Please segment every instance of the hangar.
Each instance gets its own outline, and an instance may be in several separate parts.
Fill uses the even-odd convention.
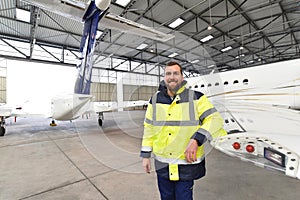
[[[148,39],[144,37],[129,34],[99,26],[97,44],[95,49],[94,82],[104,82],[113,84],[116,80],[116,72],[128,72],[136,79],[150,79],[153,81],[137,84],[156,86],[163,71],[162,68],[170,58],[183,64],[186,77],[207,74],[213,70],[220,71],[225,71],[296,58],[299,58],[299,2],[291,0],[265,1],[234,0],[218,1],[213,0],[201,1],[160,1],[142,0],[140,1],[112,1],[109,12],[144,25],[175,35],[173,39],[163,42]],[[1,5],[1,59],[13,59],[69,65],[73,66],[77,62],[79,46],[83,27],[82,23],[21,1],[4,1]],[[97,97],[97,101],[107,101],[110,97],[106,96],[98,97],[101,87],[111,88],[111,86],[106,86],[95,85],[93,92]],[[152,92],[151,88],[144,88],[140,91],[147,99]],[[137,100],[139,94],[133,94],[130,100]],[[1,102],[5,102],[5,95],[1,95]],[[86,3],[86,0],[74,1],[80,3]],[[133,90],[129,85],[127,90]],[[129,99],[128,94],[123,99]],[[173,24],[179,20],[179,24]],[[1,88],[4,93],[5,88]]]
[[[222,72],[227,72],[261,65],[299,59],[299,16],[300,8],[299,1],[289,0],[206,0],[200,1],[164,0],[131,0],[127,1],[112,0],[108,12],[175,37],[165,41],[155,40],[143,35],[133,34],[129,31],[125,32],[105,27],[100,24],[97,34],[93,68],[91,93],[97,102],[109,102],[118,100],[125,101],[147,100],[156,91],[163,74],[165,64],[171,60],[179,61],[184,68],[184,77],[195,77]],[[9,147],[14,147],[25,154],[16,153],[16,157],[26,164],[20,171],[26,173],[31,169],[40,171],[40,176],[21,180],[15,177],[11,178],[10,173],[18,173],[13,170],[3,175],[5,181],[0,186],[0,190],[4,191],[0,199],[26,199],[53,198],[64,199],[68,194],[68,197],[92,199],[119,199],[121,195],[126,199],[143,198],[149,195],[149,199],[158,199],[157,192],[141,191],[138,186],[133,185],[133,190],[136,195],[129,194],[125,186],[116,185],[111,179],[115,174],[128,185],[132,184],[128,179],[144,180],[143,176],[126,176],[120,171],[108,170],[117,168],[114,164],[110,165],[100,159],[101,166],[90,158],[92,156],[81,149],[80,154],[88,157],[88,161],[76,160],[72,147],[62,142],[70,137],[71,144],[76,146],[80,141],[93,147],[93,143],[82,135],[79,139],[72,133],[62,136],[50,136],[50,143],[43,137],[30,140],[24,139],[20,142],[14,136],[21,130],[16,127],[11,140],[1,140],[1,151],[10,154],[13,150]],[[82,36],[83,24],[72,19],[67,15],[63,16],[48,8],[33,5],[24,0],[2,0],[0,10],[0,81],[0,103],[8,103],[9,77],[8,69],[16,63],[24,67],[38,63],[40,67],[47,66],[75,69],[78,62],[80,41]],[[254,185],[261,181],[257,176],[252,181],[250,190],[245,189],[237,195],[238,188],[231,188],[220,176],[224,175],[221,168],[215,174],[222,185],[226,185],[226,191],[217,187],[215,196],[208,192],[204,194],[212,199],[253,197],[253,193],[259,193],[263,199],[282,199],[284,192],[277,189],[281,181],[292,187],[285,187],[286,199],[296,199],[299,183],[286,177],[276,179],[270,173],[268,179],[273,180],[272,184],[265,183],[266,193]],[[36,163],[46,168],[45,164],[58,158],[63,160],[58,165],[63,168],[67,166],[70,172],[46,171],[29,165],[24,158],[34,158]],[[56,2],[73,7],[80,7],[89,1],[86,0],[53,0],[47,2]],[[263,175],[264,171],[251,171],[248,165],[239,163],[234,166],[235,159],[224,157],[232,162],[226,168],[245,167],[250,171],[249,176],[253,178],[255,173]],[[45,162],[43,158],[49,154],[41,149],[43,145],[57,153]],[[239,185],[249,186],[249,182],[243,181],[244,173],[235,173]],[[2,166],[17,167],[6,158],[1,158],[0,162]],[[60,178],[49,180],[50,186],[43,182],[43,178],[49,178],[49,172]],[[34,150],[26,149],[38,142],[39,147],[34,147],[43,152],[39,157]],[[33,188],[25,187],[28,180],[35,180],[40,184],[35,184]],[[25,190],[13,191],[14,182],[18,182]],[[97,167],[95,174],[86,163],[91,163]],[[111,189],[112,185],[120,190],[119,196]],[[122,80],[122,92],[120,95],[117,84]],[[116,133],[108,125],[103,131]],[[77,191],[83,188],[84,193],[92,196],[82,196]],[[78,130],[83,120],[77,123],[74,129]],[[128,166],[137,163],[133,162],[124,167],[132,174]],[[109,117],[116,118],[120,117],[109,112]],[[207,179],[208,184],[214,185],[214,180]],[[26,80],[18,82],[20,88]],[[202,194],[196,193],[197,197],[203,198]],[[130,126],[121,130],[128,129],[134,133]],[[242,79],[243,83],[248,83],[248,79]],[[36,69],[32,74],[39,76]],[[228,191],[232,190],[236,191],[235,195]],[[58,154],[53,146],[59,149]],[[94,157],[100,156],[92,152]],[[215,154],[219,158],[224,155]],[[31,63],[26,66],[21,63]],[[107,180],[104,185],[101,180]],[[152,173],[151,180],[155,181]],[[200,183],[201,187],[208,188]],[[40,128],[40,124],[34,124]],[[34,135],[34,131],[28,135]],[[271,195],[266,191],[271,191]]]

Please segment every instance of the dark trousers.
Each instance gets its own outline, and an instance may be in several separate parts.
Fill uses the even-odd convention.
[[[158,185],[159,189],[161,198],[161,200],[193,200],[193,189],[194,181],[171,181],[168,179],[163,178],[158,175],[157,176]]]

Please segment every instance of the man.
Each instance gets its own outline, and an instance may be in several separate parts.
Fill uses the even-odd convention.
[[[159,87],[159,91],[151,97],[146,113],[144,124],[144,132],[141,151],[141,157],[143,157],[143,165],[145,172],[150,173],[151,169],[150,162],[151,153],[154,153],[155,166],[160,194],[162,200],[193,200],[193,190],[194,180],[201,178],[205,175],[205,162],[204,143],[220,136],[226,135],[226,131],[222,129],[223,123],[223,119],[204,94],[190,90],[186,88],[186,82],[183,77],[182,68],[177,62],[169,62],[165,69],[165,76]]]

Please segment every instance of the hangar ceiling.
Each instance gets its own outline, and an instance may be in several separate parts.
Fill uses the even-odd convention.
[[[95,56],[95,63],[112,58],[120,58],[127,62],[137,62],[141,65],[148,64],[155,66],[164,66],[169,60],[175,60],[181,63],[190,74],[206,74],[216,70],[221,71],[232,70],[260,64],[292,59],[300,57],[299,43],[300,39],[300,0],[184,0],[132,0],[125,6],[117,4],[116,0],[112,0],[109,12],[167,33],[174,34],[175,38],[165,42],[161,42],[113,30],[107,29],[100,24],[99,29],[102,33],[97,41]],[[67,58],[71,55],[77,56],[82,32],[83,24],[67,17],[61,16],[50,11],[30,5],[20,0],[2,0],[0,10],[0,56],[4,57],[31,60],[41,60],[62,63],[73,63]],[[17,18],[16,8],[30,12],[30,21],[26,22]],[[180,17],[182,24],[172,28],[168,25]],[[38,52],[47,52],[52,57],[37,56]],[[119,65],[110,66],[110,70],[118,70]],[[140,44],[145,44],[145,48],[137,49]],[[86,4],[89,0],[77,0]],[[98,68],[108,69],[107,65]],[[134,68],[129,68],[129,71],[134,71]],[[169,56],[173,53],[174,58]]]

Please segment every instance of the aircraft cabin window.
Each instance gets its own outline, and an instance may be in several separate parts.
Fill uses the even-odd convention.
[[[234,122],[235,122],[235,120],[231,118],[231,121]]]
[[[215,86],[219,86],[219,83],[217,82],[216,81]]]
[[[247,80],[249,79],[244,79],[243,82],[244,85],[247,85],[249,81]]]
[[[198,85],[195,85],[194,88],[198,88]]]
[[[226,119],[225,122],[226,124],[230,122]]]
[[[232,83],[235,84],[239,83],[238,82],[238,80],[236,80]]]
[[[205,87],[204,83],[203,85],[202,83],[201,88]]]
[[[211,87],[213,85],[210,83],[209,82],[208,87]]]
[[[225,80],[224,85],[228,85],[228,81],[226,81]]]

